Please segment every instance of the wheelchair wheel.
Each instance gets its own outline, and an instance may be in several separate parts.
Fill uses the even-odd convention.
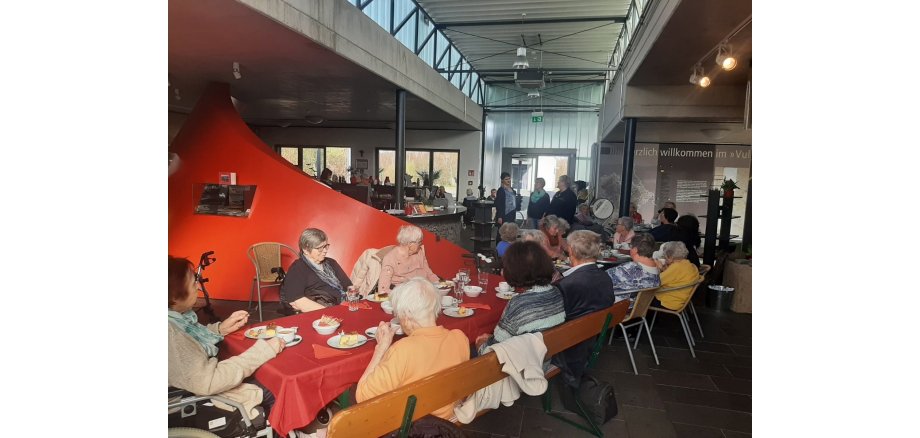
[[[168,437],[173,438],[219,438],[219,436],[207,431],[199,429],[194,428],[182,427],[178,427],[174,428],[168,428]]]

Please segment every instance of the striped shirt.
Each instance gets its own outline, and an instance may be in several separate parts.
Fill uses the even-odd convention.
[[[531,289],[512,298],[508,303],[494,331],[493,335],[489,340],[488,345],[504,341],[514,336],[522,334],[542,331],[561,324],[565,322],[565,312],[563,299],[559,290],[550,284],[543,286],[535,286]]]

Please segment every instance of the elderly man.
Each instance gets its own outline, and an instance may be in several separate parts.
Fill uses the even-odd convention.
[[[563,273],[563,278],[557,285],[562,295],[567,321],[610,307],[614,302],[613,285],[606,273],[595,264],[600,253],[601,237],[596,233],[585,230],[579,230],[570,233],[566,239],[570,250],[569,257],[572,267]],[[563,352],[555,363],[564,370],[564,380],[573,387],[577,386],[585,369],[594,338],[582,342]]]
[[[407,337],[393,343],[394,332],[389,322],[380,322],[376,337],[377,344],[367,367],[357,384],[356,401],[362,402],[466,361],[470,358],[470,341],[461,330],[447,330],[435,322],[441,308],[440,296],[428,280],[420,277],[411,279],[392,290],[390,301],[395,315]],[[433,411],[433,415],[449,420],[453,414],[453,403]]]

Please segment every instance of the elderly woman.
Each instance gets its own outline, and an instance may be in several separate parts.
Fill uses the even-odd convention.
[[[567,248],[566,240],[562,237],[569,228],[569,224],[566,220],[553,215],[549,215],[540,220],[540,229],[544,234],[546,238],[544,242],[544,248],[551,259],[560,259],[565,257],[565,252]]]
[[[662,289],[688,284],[693,282],[699,278],[699,269],[687,259],[688,251],[684,243],[679,241],[671,241],[663,244],[660,249],[664,260],[661,264],[660,285]],[[653,306],[663,307],[673,310],[679,310],[691,296],[695,288],[685,288],[679,290],[656,293],[655,299],[652,303]]]
[[[514,242],[502,258],[504,279],[515,289],[524,288],[524,292],[513,297],[506,306],[493,333],[480,335],[476,340],[476,346],[480,354],[488,352],[488,346],[521,334],[542,331],[556,326],[565,322],[565,311],[563,298],[559,290],[551,284],[555,270],[552,262],[540,245],[535,242]]]
[[[402,283],[413,277],[422,277],[434,282],[439,281],[439,277],[433,273],[428,264],[422,243],[423,237],[422,231],[418,226],[406,225],[400,228],[397,237],[398,246],[385,255],[381,263],[381,273],[378,285],[378,294],[388,294],[394,286]]]
[[[573,223],[577,202],[577,198],[575,193],[571,189],[572,183],[569,175],[561,175],[558,180],[557,185],[558,191],[554,194],[546,213],[548,215],[554,215],[564,219],[569,223]]]
[[[499,233],[501,240],[496,246],[496,251],[499,257],[503,256],[510,245],[517,240],[517,236],[520,230],[518,225],[513,222],[505,222],[499,229]]]
[[[550,200],[548,195],[544,188],[546,184],[545,179],[537,177],[535,181],[535,187],[529,198],[529,203],[527,207],[527,223],[530,228],[537,229],[539,220],[544,216],[550,204]]]
[[[308,228],[302,232],[299,241],[300,257],[290,265],[280,289],[280,296],[283,308],[290,313],[311,311],[341,303],[344,292],[352,283],[339,264],[333,259],[326,256],[330,246],[326,234],[321,230],[314,228]]]
[[[629,243],[635,235],[633,230],[634,222],[632,218],[627,216],[618,218],[614,234],[611,236],[610,241],[615,247],[620,246],[628,246]]]
[[[413,278],[392,290],[390,301],[393,311],[407,337],[392,343],[394,332],[389,322],[380,322],[376,335],[377,344],[370,362],[357,384],[356,401],[361,402],[423,378],[468,360],[470,355],[469,340],[461,330],[448,330],[436,324],[436,319],[441,309],[440,295],[436,292],[432,284],[424,278]],[[453,415],[453,404],[436,409],[432,414],[441,418],[450,419]]]
[[[607,271],[608,276],[612,279],[616,302],[632,297],[638,289],[642,289],[658,287],[660,283],[658,264],[651,258],[655,247],[655,239],[648,233],[640,232],[635,234],[630,243],[631,247],[630,252],[632,261],[620,265]]]
[[[244,311],[236,311],[223,321],[205,326],[199,323],[196,314],[192,309],[197,297],[197,282],[190,260],[170,256],[168,262],[169,315],[168,350],[168,385],[192,392],[197,395],[219,395],[242,403],[254,417],[258,414],[255,408],[261,404],[267,414],[275,400],[272,394],[257,382],[243,383],[243,379],[247,378],[260,366],[277,355],[285,346],[279,339],[258,340],[247,350],[241,354],[224,360],[218,360],[218,343],[227,335],[239,329],[247,323],[249,314]],[[229,406],[218,406],[229,410]]]

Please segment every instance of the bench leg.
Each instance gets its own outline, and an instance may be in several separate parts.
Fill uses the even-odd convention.
[[[604,436],[598,425],[597,425],[589,418],[584,409],[576,394],[573,394],[578,411],[574,412],[576,414],[587,422],[588,426],[575,422],[565,417],[558,413],[552,411],[552,403],[550,389],[552,385],[551,383],[547,388],[543,395],[543,404],[544,412],[553,417],[600,438]]]

